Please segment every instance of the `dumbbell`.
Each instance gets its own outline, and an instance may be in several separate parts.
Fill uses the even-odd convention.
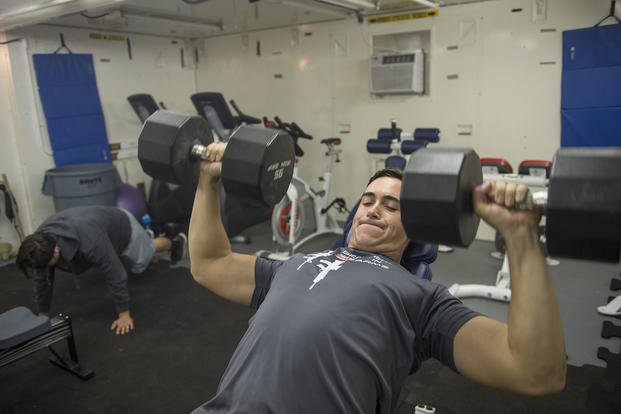
[[[555,154],[548,189],[533,199],[532,205],[519,207],[538,209],[546,215],[546,242],[550,255],[594,260],[618,262],[621,248],[621,148],[562,148]],[[482,171],[479,157],[473,149],[453,149],[423,148],[413,153],[404,171],[401,195],[401,217],[406,232],[411,239],[463,247],[469,246],[476,236],[479,220],[473,210],[472,189],[482,183]]]
[[[223,154],[221,180],[225,191],[241,198],[260,202],[271,207],[280,201],[285,194],[292,178],[295,160],[293,141],[289,135],[280,130],[249,126],[240,126],[231,134]],[[158,110],[145,121],[138,140],[138,158],[145,173],[154,178],[164,181],[179,184],[191,184],[197,181],[200,171],[200,160],[206,159],[206,148],[213,140],[212,132],[206,120],[198,116],[163,110]]]

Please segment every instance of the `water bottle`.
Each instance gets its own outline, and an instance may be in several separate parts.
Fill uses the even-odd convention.
[[[152,221],[151,217],[147,214],[145,214],[141,219],[141,223],[143,227],[146,231],[152,238],[154,237],[154,233],[151,227]]]

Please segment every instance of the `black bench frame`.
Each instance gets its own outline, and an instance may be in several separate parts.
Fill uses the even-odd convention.
[[[70,316],[60,314],[50,320],[51,324],[51,329],[42,334],[0,352],[0,367],[8,365],[46,347],[53,355],[49,361],[53,364],[77,376],[85,381],[93,377],[95,372],[80,366]],[[70,359],[64,358],[53,349],[52,345],[66,338]]]

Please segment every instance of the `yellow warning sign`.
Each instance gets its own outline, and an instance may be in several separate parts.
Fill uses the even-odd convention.
[[[125,41],[125,36],[121,35],[110,34],[98,33],[89,33],[89,38],[94,39],[100,40],[115,41]]]
[[[437,9],[420,12],[412,13],[406,13],[397,15],[383,16],[369,18],[367,21],[370,24],[383,23],[396,22],[424,18],[438,16],[440,11]]]

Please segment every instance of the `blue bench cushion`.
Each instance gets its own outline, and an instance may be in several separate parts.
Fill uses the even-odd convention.
[[[48,317],[37,316],[30,310],[24,307],[17,307],[0,314],[0,349],[6,349],[14,346],[38,336],[50,330],[52,326]]]
[[[367,152],[372,153],[388,154],[392,152],[391,144],[391,140],[369,139],[367,142]]]

